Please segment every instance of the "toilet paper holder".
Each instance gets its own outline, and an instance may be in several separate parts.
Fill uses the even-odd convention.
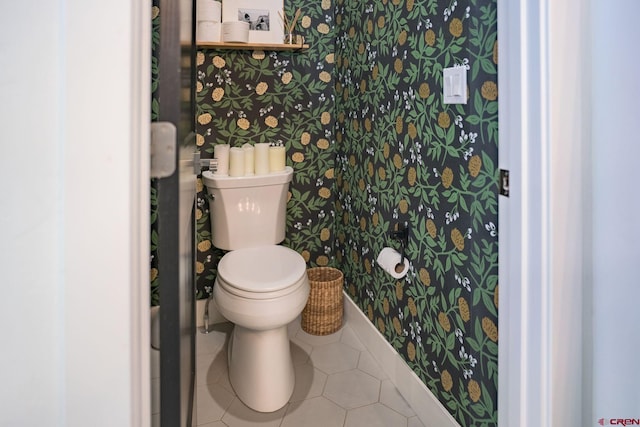
[[[403,224],[398,224],[396,230],[392,231],[390,234],[393,239],[400,241],[401,245],[401,252],[400,250],[401,258],[396,268],[404,266],[404,260],[406,259],[405,252],[408,245],[409,231],[409,226],[407,222]]]

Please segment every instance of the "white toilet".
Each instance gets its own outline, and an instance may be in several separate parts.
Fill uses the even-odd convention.
[[[291,397],[295,381],[287,329],[287,324],[294,320],[304,309],[309,293],[309,285],[304,258],[295,251],[277,244],[284,240],[288,189],[293,173],[291,166],[283,171],[266,175],[236,177],[218,176],[208,171],[203,173],[203,181],[212,199],[209,203],[213,246],[229,251],[219,262],[218,273],[213,290],[213,296],[222,315],[235,324],[228,350],[229,379],[238,397],[249,407],[260,412],[273,412],[283,407]]]

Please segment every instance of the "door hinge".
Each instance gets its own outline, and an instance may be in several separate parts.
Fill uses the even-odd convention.
[[[505,197],[509,197],[509,170],[501,169],[500,170],[500,177],[499,190],[499,194],[505,196]]]
[[[171,176],[176,171],[177,155],[177,133],[175,125],[169,122],[151,122],[150,161],[150,172],[151,178],[165,178]]]

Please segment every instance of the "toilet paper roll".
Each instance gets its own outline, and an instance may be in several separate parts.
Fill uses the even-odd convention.
[[[198,0],[196,6],[197,16],[196,18],[198,22],[203,21],[208,21],[220,23],[221,21],[221,2],[213,0]]]
[[[263,175],[269,173],[269,143],[256,143],[254,147],[255,165],[255,169],[254,171],[255,175]]]
[[[208,21],[202,21],[197,23],[197,29],[196,38],[198,42],[221,42],[221,24],[219,23]]]
[[[187,2],[180,2],[180,41],[183,46],[191,44],[192,40],[192,20],[191,13],[187,10],[192,6]]]
[[[407,258],[404,258],[403,262],[401,262],[402,255],[392,248],[386,246],[379,254],[376,261],[379,266],[386,272],[396,279],[399,279],[405,277],[409,269],[409,262]]]
[[[215,175],[220,175],[224,176],[228,175],[229,165],[229,158],[230,144],[218,144],[214,146],[214,158],[218,160],[218,163]]]
[[[233,177],[237,177],[244,176],[245,172],[245,164],[244,151],[242,148],[234,147],[230,149],[229,166],[229,176]]]
[[[279,172],[285,170],[285,159],[286,155],[284,146],[273,146],[269,148],[269,172]]]
[[[254,149],[253,145],[249,144],[250,143],[245,143],[242,147],[244,152],[245,170],[245,176],[250,176],[254,175],[255,165],[254,153],[255,149]]]
[[[248,43],[249,37],[250,24],[248,22],[240,21],[227,21],[222,23],[222,40],[225,42],[231,42]]]

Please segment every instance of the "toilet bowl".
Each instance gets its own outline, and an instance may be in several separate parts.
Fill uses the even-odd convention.
[[[304,259],[296,252],[286,247],[273,245],[254,248],[241,249],[227,253],[220,261],[213,293],[223,316],[235,324],[229,344],[228,354],[229,378],[235,392],[245,405],[259,412],[273,412],[284,406],[292,394],[295,381],[286,326],[299,315],[305,306],[309,293],[309,286]]]
[[[309,293],[309,285],[304,258],[294,250],[279,245],[285,238],[288,187],[294,171],[288,165],[285,170],[264,175],[233,177],[214,174],[208,171],[203,173],[203,181],[210,196],[209,203],[213,246],[229,251],[219,262],[212,294],[221,314],[235,325],[228,347],[229,380],[238,397],[248,407],[260,412],[273,412],[283,407],[291,397],[295,381],[287,325],[297,317],[305,307]]]

